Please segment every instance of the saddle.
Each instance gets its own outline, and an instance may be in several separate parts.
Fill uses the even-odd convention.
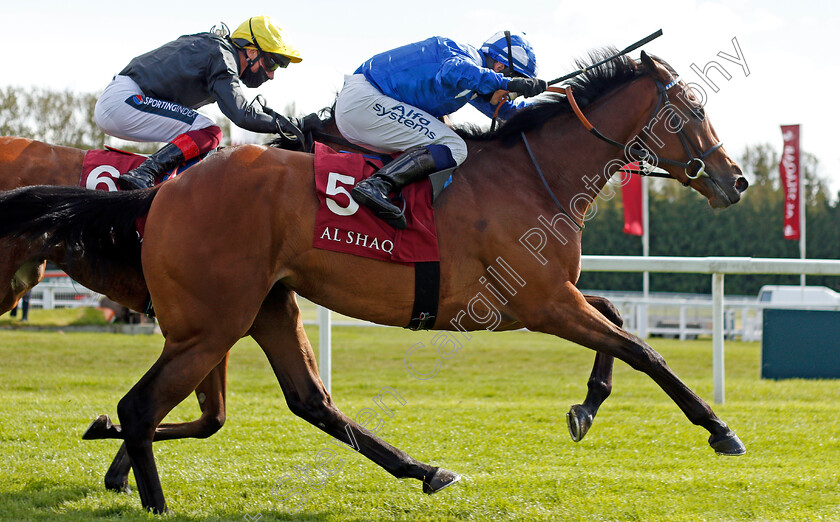
[[[338,133],[337,128],[335,134],[331,134],[325,131],[325,125],[329,120],[322,120],[319,113],[311,113],[298,120],[300,135],[304,140],[285,134],[280,134],[278,138],[272,141],[271,145],[281,149],[303,151],[314,153],[316,143],[332,144],[347,148],[347,152],[359,152],[368,156],[376,158],[384,165],[394,159],[391,155],[372,151],[349,141]],[[442,191],[452,180],[456,167],[432,173],[429,177],[432,187],[432,202],[436,199]]]

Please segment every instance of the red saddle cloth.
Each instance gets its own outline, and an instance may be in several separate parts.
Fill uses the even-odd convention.
[[[112,192],[121,190],[116,182],[120,175],[129,171],[141,165],[147,157],[117,149],[108,148],[104,150],[88,150],[83,158],[82,171],[80,181],[80,186],[93,190],[99,190]],[[137,220],[138,233],[143,236],[146,219],[146,215]],[[170,179],[176,175],[177,171],[166,175],[159,183]]]
[[[90,150],[86,152],[83,161],[80,186],[93,190],[114,191],[120,190],[117,180],[121,174],[128,172],[142,164],[147,157],[133,153],[111,148],[103,150]],[[196,162],[190,162],[185,166],[176,170],[172,173],[166,175],[159,183],[170,179]]]
[[[357,204],[350,196],[350,191],[355,183],[370,176],[376,169],[369,163],[374,163],[381,168],[381,162],[358,153],[339,153],[320,143],[316,143],[314,160],[316,189],[319,203],[316,219],[313,244],[316,248],[352,254],[385,261],[404,263],[439,261],[439,253],[434,213],[432,207],[432,188],[429,179],[414,183],[402,189],[407,225],[406,230],[397,230],[374,216],[370,210]]]
[[[120,175],[138,166],[145,160],[144,156],[113,149],[104,150],[90,150],[86,152],[83,162],[80,186],[93,190],[118,191],[119,187],[117,181]]]

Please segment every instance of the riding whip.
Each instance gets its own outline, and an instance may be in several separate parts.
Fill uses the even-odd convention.
[[[584,73],[589,69],[597,67],[616,58],[617,57],[628,53],[646,44],[662,35],[664,33],[660,28],[659,30],[631,45],[620,51],[616,54],[589,66],[580,69],[574,72],[565,75],[548,82],[548,86],[556,84],[573,77]]]

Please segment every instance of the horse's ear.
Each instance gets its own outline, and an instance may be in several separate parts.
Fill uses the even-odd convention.
[[[655,78],[661,81],[665,80],[664,79],[665,71],[643,50],[641,53],[641,61],[643,65],[650,75]]]
[[[645,67],[650,73],[654,73],[657,69],[656,64],[650,56],[643,50],[641,52],[641,59],[642,63]]]

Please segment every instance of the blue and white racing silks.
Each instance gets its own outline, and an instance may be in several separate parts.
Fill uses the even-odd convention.
[[[454,112],[469,103],[491,118],[496,108],[488,102],[489,95],[498,90],[507,88],[510,79],[484,66],[484,58],[476,49],[468,45],[462,45],[443,37],[432,37],[423,41],[406,45],[374,56],[359,67],[354,74],[363,74],[370,83],[385,95],[423,110],[437,118]],[[513,102],[506,102],[499,112],[499,117],[506,119],[528,102],[518,99]]]

